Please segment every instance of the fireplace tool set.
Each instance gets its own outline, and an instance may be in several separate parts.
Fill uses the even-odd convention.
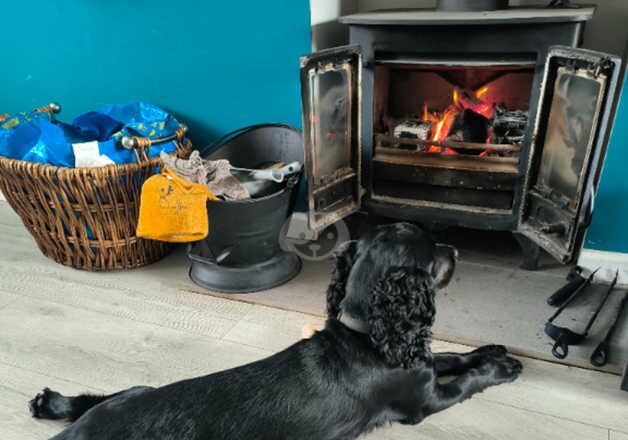
[[[586,279],[582,276],[580,268],[576,267],[570,273],[567,278],[568,282],[548,298],[548,305],[559,306],[555,313],[549,318],[545,325],[545,332],[554,342],[552,353],[557,359],[563,359],[567,357],[569,350],[569,346],[582,344],[588,336],[590,330],[609,298],[617,282],[618,270],[613,280],[585,326],[584,330],[580,333],[569,328],[556,325],[553,321],[589,287],[598,269],[594,270]],[[592,353],[590,360],[591,364],[597,367],[601,367],[607,364],[610,351],[610,342],[628,298],[628,292],[626,292],[611,320],[611,323],[604,337]]]

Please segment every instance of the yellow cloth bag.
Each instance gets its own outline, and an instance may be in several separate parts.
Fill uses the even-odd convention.
[[[201,184],[191,183],[180,177],[167,167],[163,167],[162,173],[148,178],[142,186],[139,217],[136,233],[139,237],[161,241],[179,243],[197,241],[205,238],[208,234],[208,220],[206,208],[206,199],[219,200],[208,188]]]

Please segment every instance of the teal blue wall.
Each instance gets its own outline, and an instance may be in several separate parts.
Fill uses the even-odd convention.
[[[174,113],[191,128],[191,138],[200,147],[219,135],[245,125],[262,122],[284,122],[301,127],[299,85],[299,56],[310,52],[310,31],[309,2],[305,0],[21,0],[3,4],[1,30],[3,37],[0,66],[0,114],[32,109],[54,100],[63,106],[62,119],[66,120],[103,104],[143,99],[161,106]]]
[[[628,89],[628,74],[627,74],[610,141],[599,189],[596,200],[596,205],[592,222],[586,237],[585,248],[608,251],[628,253]]]

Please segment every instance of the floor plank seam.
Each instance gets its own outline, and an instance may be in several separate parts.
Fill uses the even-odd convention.
[[[80,287],[103,289],[115,289],[118,293],[123,294],[127,293],[133,295],[140,293],[141,295],[142,290],[134,289],[122,285],[118,285],[104,279],[100,279],[96,276],[87,281],[75,278],[70,278],[71,273],[69,274],[60,273],[59,270],[73,270],[65,267],[54,267],[52,270],[46,267],[40,268],[39,277],[53,278],[57,281]],[[33,276],[27,271],[20,271],[19,274],[26,276]],[[106,274],[93,274],[96,275],[102,275],[106,276]]]
[[[62,274],[52,271],[44,271],[39,274],[54,278],[58,281],[79,287],[84,286],[89,288],[110,289],[114,289],[122,295],[127,294],[134,299],[140,301],[146,300],[146,297],[138,297],[138,295],[143,295],[143,291],[116,285],[106,281],[86,282],[79,280],[69,278]],[[181,304],[177,301],[163,301],[156,297],[151,297],[157,304],[167,306],[180,305],[192,308],[196,308],[197,304]],[[189,295],[194,294],[194,297],[199,297],[198,293],[191,292],[180,289],[177,287],[172,287],[168,288],[173,295],[169,297],[175,300],[175,294],[180,294]],[[212,313],[211,308],[204,308],[212,318],[226,319],[233,320],[235,319],[223,316],[217,313]],[[22,297],[27,297],[35,299],[40,299],[27,294],[10,291],[3,289],[8,293]],[[233,301],[230,299],[211,295],[211,298],[218,299],[224,301]],[[27,276],[28,273],[21,272]]]
[[[270,350],[267,348],[261,347],[257,345],[250,344],[230,339],[226,339],[226,335],[220,339],[221,341],[230,343],[244,346],[245,347],[252,348],[263,352],[269,355],[275,354],[275,353],[279,351],[274,351]]]
[[[182,291],[193,294],[211,296],[211,297],[231,301],[257,306],[289,312],[296,313],[317,318],[326,318],[326,314],[314,314],[300,311],[292,309],[285,307],[275,306],[277,305],[262,304],[258,301],[252,300],[247,300],[243,298],[228,298],[217,292],[207,291],[195,291],[193,287],[189,287],[179,286],[178,288]]]
[[[50,379],[58,380],[70,383],[78,386],[97,391],[101,393],[107,393],[104,389],[90,385],[84,384],[71,379],[66,378],[53,375],[26,367],[19,365],[14,364],[0,359],[0,364],[13,368],[26,371],[40,375]],[[45,385],[42,385],[42,389]]]
[[[494,404],[519,410],[534,414],[541,415],[558,419],[565,421],[583,425],[591,427],[609,430],[615,430],[607,426],[600,425],[593,423],[584,422],[566,417],[541,411],[537,411],[529,408],[526,408],[511,404],[488,398],[478,394],[477,399]]]
[[[319,320],[324,318],[308,313],[303,312],[295,310],[285,310],[281,308],[277,307],[269,306],[262,304],[257,303],[252,307],[242,316],[241,320],[245,322],[256,322],[249,317],[255,317],[255,314],[265,310],[263,309],[275,310],[283,312],[288,313],[296,317],[308,319],[315,319]],[[229,298],[225,300],[230,301]]]
[[[189,330],[184,327],[177,327],[165,325],[152,321],[147,321],[134,318],[125,315],[121,315],[79,306],[49,299],[44,300],[40,298],[32,297],[24,295],[14,301],[25,298],[31,300],[44,301],[50,303],[67,307],[77,310],[87,311],[98,314],[103,316],[112,317],[137,323],[154,326],[155,327],[169,329],[197,337],[209,338],[218,341],[225,335],[219,337],[203,334]],[[234,324],[224,333],[226,334],[237,325],[238,321],[227,318],[219,318],[231,322]]]

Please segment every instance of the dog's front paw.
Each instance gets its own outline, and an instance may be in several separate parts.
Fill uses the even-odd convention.
[[[505,357],[508,353],[506,347],[502,345],[488,345],[477,348],[473,353],[484,358],[490,358],[494,359],[501,358]]]
[[[511,382],[518,378],[521,373],[523,369],[522,363],[518,360],[514,358],[506,356],[505,358],[495,360],[495,368],[494,373],[497,380],[501,382]]]

